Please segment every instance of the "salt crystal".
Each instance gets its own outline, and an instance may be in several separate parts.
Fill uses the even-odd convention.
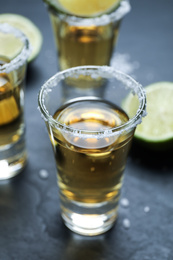
[[[130,223],[129,219],[125,218],[123,221],[123,225],[125,229],[129,229],[130,227]]]
[[[144,212],[147,213],[150,211],[150,207],[146,206],[145,208],[144,206]]]
[[[41,169],[39,172],[40,177],[43,179],[47,179],[49,175],[48,171],[44,169]]]
[[[123,207],[128,207],[129,205],[129,200],[125,198],[121,199],[121,202],[120,202]]]

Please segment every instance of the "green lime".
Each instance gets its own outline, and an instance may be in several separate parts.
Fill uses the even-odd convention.
[[[141,143],[148,147],[160,150],[173,146],[173,82],[158,82],[150,85],[145,88],[146,92],[147,100],[147,116],[143,119],[141,124],[137,126],[135,133],[135,138]],[[125,110],[131,115],[132,115],[137,105],[138,105],[137,100],[133,95],[129,95],[126,99],[123,104]]]
[[[21,51],[23,47],[23,42],[18,38],[11,34],[3,34],[3,32],[0,36],[0,59],[2,63],[6,61],[8,62],[17,56]]]
[[[92,17],[99,16],[103,14],[108,13],[117,8],[119,5],[121,1],[122,0],[103,0],[105,1],[99,0],[53,0],[43,0],[47,3],[62,11],[62,12],[66,12],[72,15],[86,17]]]
[[[25,17],[17,14],[6,13],[4,14],[0,14],[0,22],[3,23],[8,23],[13,26],[17,28],[23,32],[28,38],[30,42],[32,47],[32,51],[30,57],[28,58],[28,62],[30,62],[34,60],[38,55],[41,49],[42,43],[42,35],[39,29],[38,28],[32,21]]]

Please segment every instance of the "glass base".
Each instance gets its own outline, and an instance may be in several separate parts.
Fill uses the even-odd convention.
[[[111,229],[115,222],[117,218],[118,202],[119,199],[117,197],[110,201],[108,201],[101,203],[90,204],[84,203],[79,203],[72,201],[70,201],[66,198],[61,196],[61,209],[62,213],[61,214],[65,224],[72,231],[81,235],[90,236],[95,236],[104,233],[110,229]]]
[[[26,164],[27,160],[27,154],[24,140],[20,140],[20,141],[10,146],[3,150],[1,147],[0,152],[0,180],[6,180],[11,178],[15,176],[22,171]]]

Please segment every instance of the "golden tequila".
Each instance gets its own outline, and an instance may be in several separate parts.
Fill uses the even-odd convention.
[[[16,75],[14,71],[7,74],[8,73],[0,73],[0,148],[4,146],[7,146],[18,141],[23,133],[24,129],[23,120],[23,81],[17,83],[15,79]],[[0,57],[0,66],[5,63],[9,63],[9,60],[3,57]]]
[[[65,21],[60,19],[57,14],[50,10],[50,16],[52,24],[56,46],[57,47],[59,66],[60,70],[63,70],[72,67],[86,65],[109,65],[112,54],[113,49],[116,44],[118,36],[120,24],[120,20],[115,23],[110,23],[103,25],[72,25]]]
[[[118,107],[102,100],[91,100],[87,99],[70,103],[55,112],[54,117],[60,123],[77,130],[85,132],[84,137],[79,134],[75,135],[53,128],[53,138],[51,137],[54,149],[58,173],[58,181],[61,192],[70,200],[82,203],[94,204],[109,201],[117,196],[117,201],[122,183],[122,178],[127,156],[131,143],[133,135],[133,132],[120,135],[107,135],[99,137],[98,132],[108,130],[120,126],[128,121],[129,119],[126,113]],[[86,134],[89,131],[95,132],[95,135]]]

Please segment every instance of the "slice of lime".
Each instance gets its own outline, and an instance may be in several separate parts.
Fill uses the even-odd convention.
[[[58,9],[64,12],[66,12],[72,15],[86,17],[93,17],[102,15],[102,14],[110,12],[112,10],[116,9],[116,7],[120,4],[121,0],[44,0],[44,1]]]
[[[6,13],[4,14],[0,14],[0,22],[3,23],[8,23],[13,26],[17,28],[23,32],[28,38],[30,42],[32,47],[32,51],[30,57],[28,58],[28,62],[30,62],[34,60],[38,55],[41,49],[42,43],[42,35],[39,29],[38,28],[32,21],[25,17],[17,14]]]
[[[135,138],[142,143],[151,148],[156,148],[154,149],[161,150],[170,147],[172,147],[173,143],[173,82],[158,82],[150,85],[146,87],[147,103],[147,116],[145,117],[140,125],[138,125],[135,134]],[[123,106],[126,111],[130,114],[132,114],[137,103],[134,96],[129,95],[124,102]]]
[[[18,55],[21,51],[23,47],[23,42],[18,38],[11,34],[5,34],[0,32],[0,62],[4,59],[2,58],[6,58],[7,62],[8,62]]]

